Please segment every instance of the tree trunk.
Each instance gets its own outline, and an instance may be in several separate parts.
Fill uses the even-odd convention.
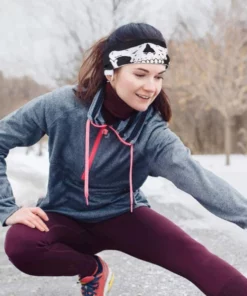
[[[225,124],[224,128],[225,130],[225,134],[224,141],[225,147],[226,163],[224,164],[229,165],[230,165],[230,157],[232,145],[231,146],[232,139],[232,135],[231,137],[232,131],[232,118],[226,118],[225,120]]]

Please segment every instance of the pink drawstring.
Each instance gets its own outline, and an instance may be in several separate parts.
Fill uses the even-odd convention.
[[[86,127],[86,132],[85,149],[85,176],[84,187],[84,191],[86,202],[87,206],[88,205],[89,191],[89,157],[90,133],[90,120],[87,120]]]
[[[84,193],[86,201],[86,204],[89,205],[89,179],[90,161],[90,155],[89,157],[90,149],[90,124],[91,124],[95,125],[88,119],[86,123],[86,127],[85,152],[85,169],[84,173],[81,178],[84,180]],[[97,151],[95,151],[93,151],[92,160],[93,162],[93,158]],[[97,135],[97,142],[101,142],[100,141],[101,137],[98,137]],[[105,130],[102,130],[102,135],[107,133]],[[102,128],[106,127],[106,125],[105,125],[101,125],[103,126],[98,126]],[[98,145],[100,143],[96,144]],[[97,146],[96,148],[96,150],[97,150]],[[94,150],[94,146],[93,149]]]
[[[89,203],[89,165],[90,167],[89,160],[90,138],[90,124],[91,124],[96,127],[99,127],[104,128],[108,126],[106,125],[99,125],[95,124],[88,119],[86,125],[86,130],[85,151],[85,171],[83,176],[85,176],[84,185],[84,192],[87,206]],[[110,126],[108,127],[112,130],[113,130],[116,135],[121,142],[125,145],[130,146],[130,168],[129,172],[130,200],[130,211],[133,212],[133,200],[134,202],[133,193],[133,165],[134,151],[133,144],[127,142],[123,140],[115,130]],[[106,134],[107,130],[103,130],[101,133]]]
[[[133,158],[134,150],[133,143],[130,147],[131,151],[130,156],[130,168],[129,175],[130,191],[130,200],[131,212],[133,212],[133,182],[132,178],[133,174]]]

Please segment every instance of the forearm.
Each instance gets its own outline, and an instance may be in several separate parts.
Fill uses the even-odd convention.
[[[243,196],[234,188],[225,181],[210,171],[206,170],[198,163],[192,159],[189,159],[180,176],[175,181],[174,176],[170,176],[177,187],[191,195],[202,205],[208,210],[212,213],[221,218],[228,221],[232,222],[236,224],[242,228],[247,228],[247,199]]]
[[[8,218],[9,217],[15,212],[19,209],[22,208],[15,204],[15,199],[13,197],[9,197],[9,198],[0,199],[0,222],[2,225],[3,226],[8,226],[5,223],[5,222]]]
[[[17,210],[20,208],[16,205],[15,200],[13,196],[13,192],[10,184],[6,174],[6,163],[5,159],[3,155],[0,155],[0,221],[3,226],[7,226],[5,225],[4,224],[5,220],[13,213]]]
[[[12,189],[10,183],[6,174],[7,169],[6,162],[6,158],[10,150],[16,147],[23,146],[27,146],[31,145],[36,142],[41,138],[44,133],[42,126],[45,126],[42,105],[40,99],[35,101],[31,102],[7,116],[0,121],[0,221],[5,227],[4,223],[7,218],[19,208],[16,204]],[[37,110],[41,111],[40,112],[39,117],[37,114]]]

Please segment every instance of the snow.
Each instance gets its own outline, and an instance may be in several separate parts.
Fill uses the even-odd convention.
[[[7,164],[10,162],[15,164],[22,171],[29,172],[33,171],[35,173],[48,177],[49,162],[48,157],[48,152],[47,150],[43,151],[43,156],[39,156],[37,155],[38,151],[38,146],[34,144],[33,149],[28,154],[26,153],[27,149],[26,147],[20,147],[10,150],[10,152],[7,158]]]

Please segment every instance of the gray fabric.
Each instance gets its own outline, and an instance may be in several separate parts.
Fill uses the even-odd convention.
[[[6,165],[5,160],[10,149],[19,146],[26,146],[34,144],[46,133],[49,137],[49,157],[50,163],[49,180],[46,197],[37,206],[48,212],[57,212],[78,220],[88,222],[98,222],[121,214],[130,210],[129,183],[130,148],[120,142],[114,132],[109,129],[109,133],[103,137],[89,173],[89,206],[86,205],[84,195],[84,182],[80,179],[84,171],[85,129],[87,117],[98,124],[103,124],[103,118],[100,112],[102,101],[102,90],[98,92],[91,105],[79,102],[73,91],[74,86],[66,86],[36,98],[0,121],[0,220],[3,226],[7,218],[19,208],[16,204],[6,173]],[[241,227],[246,229],[247,221],[247,200],[227,183],[203,167],[190,156],[190,152],[157,113],[150,106],[148,111],[143,113],[137,113],[136,117],[121,121],[113,126],[123,138],[134,145],[133,187],[134,193],[134,207],[150,206],[140,188],[148,176],[162,176],[172,181],[177,187],[190,194],[212,213]],[[91,125],[90,132],[90,152],[92,148],[99,129]],[[129,120],[132,124],[128,125]]]

